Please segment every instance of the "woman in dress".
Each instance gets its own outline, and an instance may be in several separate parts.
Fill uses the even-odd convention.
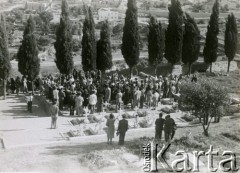
[[[114,123],[115,122],[114,115],[112,114],[110,114],[109,119],[107,121],[106,125],[108,128],[107,132],[108,144],[112,144],[112,140],[114,137],[115,128]]]

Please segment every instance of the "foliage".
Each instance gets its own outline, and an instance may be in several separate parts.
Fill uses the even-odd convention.
[[[122,32],[123,32],[123,24],[117,24],[117,25],[113,27],[112,31],[114,35],[119,34]]]
[[[161,23],[160,22],[158,23],[156,19],[153,17],[150,18],[149,27],[148,42],[149,64],[155,67],[155,68],[160,64],[163,59],[163,55],[165,47],[165,31],[162,27]]]
[[[218,40],[217,36],[219,32],[218,20],[219,18],[219,4],[218,0],[216,0],[213,7],[212,12],[207,30],[206,36],[206,40],[203,53],[204,57],[204,61],[211,64],[217,60],[218,41]],[[210,66],[210,70],[211,72],[211,68]]]
[[[221,12],[225,13],[229,11],[229,9],[228,4],[223,5],[225,6],[221,6],[220,11],[221,9]]]
[[[73,43],[72,41],[73,47],[73,52],[75,52],[79,51],[82,46],[80,41],[77,39],[73,39]]]
[[[225,43],[224,47],[225,49],[225,53],[228,58],[228,71],[229,73],[230,62],[233,60],[237,50],[238,40],[238,36],[237,25],[236,20],[234,14],[230,14],[229,16],[228,14],[228,19],[226,23],[225,38]]]
[[[217,83],[211,80],[199,79],[196,83],[188,81],[183,81],[181,85],[180,86],[180,92],[181,96],[179,100],[179,107],[183,107],[189,111],[193,111],[193,115],[197,117],[200,121],[203,127],[205,136],[206,135],[208,135],[208,129],[212,118],[216,118],[214,119],[216,120],[220,118],[219,116],[223,113],[219,111],[222,111],[221,107],[223,107],[227,105],[229,99],[227,90]],[[202,120],[203,117],[203,122]]]
[[[44,47],[42,46],[47,46],[51,43],[51,39],[47,36],[39,36],[39,38],[37,40],[38,45]]]
[[[138,29],[138,17],[137,13],[136,0],[128,0],[127,8],[128,6],[128,8],[126,12],[125,23],[123,30],[122,45],[121,49],[122,53],[123,56],[127,64],[130,68],[130,70],[138,63],[139,59],[139,45],[140,39]]]
[[[29,34],[34,32],[35,30],[35,22],[32,16],[30,15],[29,19],[28,19],[24,30],[23,37],[24,37]]]
[[[29,80],[34,81],[37,76],[38,76],[40,69],[40,61],[38,57],[38,51],[37,42],[34,34],[35,24],[32,17],[30,16],[27,22],[24,32],[22,43],[19,49],[17,54],[18,62],[18,69],[21,74],[28,77]]]
[[[83,70],[86,71],[94,69],[96,69],[96,48],[95,29],[95,25],[94,23],[92,11],[90,7],[89,7],[86,12],[86,15],[85,20],[83,24],[83,28],[82,47],[82,62]]]
[[[111,50],[110,33],[110,29],[109,25],[107,21],[105,21],[102,26],[100,35],[100,39],[97,43],[97,60],[96,58],[97,69],[104,71],[111,68],[112,66],[112,54]]]
[[[200,32],[194,19],[188,14],[186,14],[185,25],[185,29],[183,37],[182,57],[182,62],[186,64],[188,63],[189,65],[189,74],[191,73],[191,69],[192,63],[194,63],[198,59],[200,51]]]
[[[183,31],[183,12],[179,0],[171,0],[171,5],[169,8],[169,24],[166,33],[165,53],[165,57],[171,64],[175,64],[181,61],[182,55],[182,51]]]
[[[1,15],[0,22],[0,79],[2,79],[6,80],[10,73],[11,66],[9,58],[8,46],[7,39],[8,39],[7,37],[6,24],[5,19],[3,15]]]
[[[9,16],[7,16],[6,19],[6,30],[8,34],[7,33],[8,37],[8,44],[12,45],[11,44],[13,43],[14,35],[14,29],[15,31],[14,26],[15,19],[13,17]]]
[[[197,4],[193,4],[192,8],[192,12],[199,12],[204,10],[204,5],[200,3],[195,3]]]
[[[75,16],[73,17],[78,17],[79,15],[83,15],[84,14],[84,10],[82,6],[72,6],[74,7],[70,7],[70,15]]]
[[[56,35],[56,41],[54,44],[54,45],[56,52],[56,58],[55,62],[61,74],[65,74],[67,75],[71,74],[74,66],[73,58],[72,53],[73,46],[72,43],[72,29],[71,22],[69,18],[68,4],[67,4],[66,0],[63,0],[62,3],[62,12],[60,20],[60,24],[57,30]]]
[[[31,33],[25,36],[24,37],[22,43],[20,47],[17,55],[18,59],[18,66],[19,72],[23,75],[28,76],[28,78],[30,81],[34,81],[38,75],[40,70],[40,61],[38,57],[38,53],[37,42],[35,38],[34,34]]]
[[[53,14],[51,12],[47,11],[42,11],[44,12],[40,12],[39,16],[41,20],[41,25],[40,25],[42,33],[45,35],[47,35],[50,31],[50,22],[53,18]]]

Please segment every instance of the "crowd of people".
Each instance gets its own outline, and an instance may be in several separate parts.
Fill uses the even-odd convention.
[[[83,108],[89,108],[91,113],[98,112],[103,112],[104,108],[108,110],[112,105],[115,105],[115,110],[123,109],[130,105],[131,109],[138,108],[156,108],[161,98],[172,98],[175,94],[179,93],[179,85],[181,81],[181,76],[174,76],[170,75],[167,77],[158,76],[158,77],[146,76],[139,78],[139,77],[130,79],[125,77],[117,72],[110,75],[103,74],[100,72],[90,71],[85,73],[81,71],[74,70],[73,75],[66,76],[64,75],[57,76],[49,75],[41,78],[37,78],[32,86],[31,81],[27,80],[27,76],[21,78],[16,76],[16,79],[11,78],[7,83],[7,88],[9,93],[18,93],[21,91],[24,93],[28,93],[33,87],[35,91],[37,90],[48,99],[56,102],[60,110],[69,109],[70,115],[74,115],[83,116]]]
[[[32,113],[32,109],[31,107],[33,98],[32,95],[27,93],[33,90],[44,96],[53,103],[53,105],[50,111],[52,118],[52,128],[56,128],[57,124],[58,111],[68,110],[71,116],[83,116],[85,110],[89,109],[90,113],[100,112],[107,111],[112,107],[116,111],[127,108],[132,109],[136,108],[140,109],[145,108],[157,108],[158,104],[162,98],[172,98],[179,93],[179,86],[181,82],[182,76],[176,76],[170,75],[166,77],[162,77],[161,75],[155,77],[148,75],[141,75],[141,77],[132,78],[128,78],[117,72],[110,74],[102,74],[101,71],[88,71],[86,72],[74,70],[73,75],[65,76],[67,75],[58,75],[54,76],[51,74],[44,77],[38,78],[33,83],[28,80],[27,76],[12,78],[7,83],[7,90],[9,94],[22,92],[27,94],[28,110]],[[163,120],[162,113],[160,118],[156,120],[156,138],[161,138],[163,129],[165,133],[165,140],[167,141],[174,136],[175,121],[169,115]],[[122,121],[120,121],[117,133],[119,136],[119,144],[124,144],[124,140],[127,129],[127,121],[124,116]],[[112,114],[106,124],[109,128],[108,139],[108,143],[111,144],[115,132],[110,130],[114,128],[114,118]],[[196,82],[196,76],[194,76],[194,81]]]

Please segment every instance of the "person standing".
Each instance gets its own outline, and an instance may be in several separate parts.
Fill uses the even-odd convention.
[[[59,103],[59,92],[57,88],[57,87],[54,86],[53,89],[53,101],[56,102],[57,106]]]
[[[160,95],[159,95],[158,91],[154,91],[153,98],[153,105],[155,109],[157,109]]]
[[[152,96],[153,98],[152,90],[150,86],[149,85],[146,91],[147,104],[147,108],[151,108]]]
[[[56,102],[53,102],[53,104],[50,108],[51,120],[51,129],[54,129],[52,128],[56,129],[57,127],[57,121],[59,110],[58,106],[57,106]]]
[[[105,100],[107,110],[110,102],[111,96],[111,89],[108,84],[107,87],[105,91]]]
[[[169,142],[169,140],[173,138],[175,134],[176,125],[174,120],[169,116],[171,115],[167,115],[165,119],[166,119],[165,122],[164,127],[165,137],[165,141],[168,142]]]
[[[97,97],[94,91],[92,91],[92,93],[89,97],[89,102],[91,113],[92,115],[95,111],[95,107],[97,102]]]
[[[109,119],[107,121],[106,125],[108,128],[107,132],[108,144],[112,145],[112,140],[114,137],[115,127],[114,123],[115,123],[114,115],[112,114],[110,114]]]
[[[161,140],[162,136],[162,134],[164,123],[165,120],[162,118],[163,114],[161,113],[160,112],[159,117],[155,122],[155,138]]]
[[[116,112],[121,108],[122,98],[122,93],[120,89],[118,89],[118,93],[116,95]]]
[[[117,133],[119,134],[119,145],[124,145],[125,135],[128,129],[128,121],[126,120],[126,116],[124,113],[122,116],[123,119],[119,121],[118,129]]]
[[[70,116],[74,116],[75,104],[75,94],[76,93],[72,92],[69,98],[69,102],[68,105],[69,103],[70,112]]]
[[[137,86],[137,89],[134,94],[134,99],[135,107],[139,108],[140,106],[140,100],[142,93]]]
[[[83,114],[83,102],[84,100],[82,96],[81,97],[81,92],[77,93],[77,96],[75,100],[76,106],[76,115],[78,116],[82,116]]]
[[[62,88],[61,88],[58,94],[59,96],[59,109],[62,110],[63,110],[64,101],[65,97],[65,93],[64,93]]]
[[[29,112],[32,113],[32,105],[33,97],[32,93],[29,93],[28,97],[27,95],[27,107]]]
[[[25,77],[22,78],[23,89],[23,93],[27,93],[28,91],[27,82],[27,78]]]
[[[97,112],[99,113],[103,112],[103,95],[101,92],[97,97]]]

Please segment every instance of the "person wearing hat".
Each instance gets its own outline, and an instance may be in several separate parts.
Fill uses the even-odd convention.
[[[50,107],[50,111],[49,111],[51,115],[51,129],[54,129],[52,128],[56,129],[57,127],[57,121],[59,110],[59,109],[56,102],[54,101],[52,106]]]
[[[126,116],[124,113],[122,116],[122,120],[119,121],[119,123],[118,127],[117,134],[119,134],[119,145],[124,145],[125,135],[128,129],[128,121],[126,120]]]

